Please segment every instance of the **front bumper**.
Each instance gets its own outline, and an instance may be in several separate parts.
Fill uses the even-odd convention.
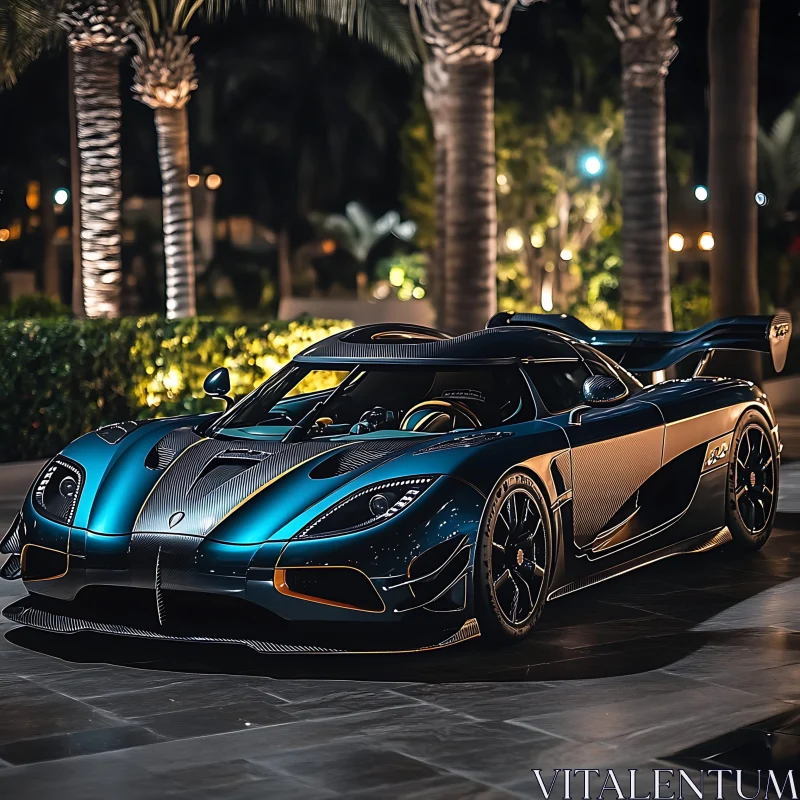
[[[91,631],[160,639],[244,644],[262,652],[398,652],[441,647],[480,635],[472,613],[471,578],[482,500],[472,489],[455,480],[446,497],[433,498],[392,523],[365,532],[314,540],[268,541],[262,544],[244,545],[221,542],[205,537],[163,533],[103,534],[60,525],[38,515],[28,502],[23,509],[22,576],[31,596],[7,608],[5,616],[18,623],[55,632]]]

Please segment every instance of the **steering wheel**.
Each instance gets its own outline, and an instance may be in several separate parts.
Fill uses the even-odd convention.
[[[478,417],[466,405],[450,400],[433,399],[421,402],[411,408],[402,419],[399,430],[426,432],[446,432],[459,428],[469,428],[476,429],[481,427],[481,423]]]

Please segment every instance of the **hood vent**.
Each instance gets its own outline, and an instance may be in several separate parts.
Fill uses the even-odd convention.
[[[145,467],[151,470],[158,471],[165,470],[185,448],[201,439],[191,428],[179,428],[169,433],[156,443],[145,458]]]
[[[312,470],[309,475],[315,479],[323,479],[343,475],[360,468],[376,460],[380,459],[404,449],[415,443],[411,440],[405,439],[384,439],[355,444],[334,454]]]
[[[237,451],[226,451],[209,460],[191,486],[186,499],[202,498],[224,485],[247,470],[251,469],[273,454],[262,451]]]

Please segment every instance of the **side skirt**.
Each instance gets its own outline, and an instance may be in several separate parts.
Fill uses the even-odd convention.
[[[671,545],[654,552],[646,554],[618,566],[578,579],[555,590],[548,595],[548,600],[552,600],[624,574],[628,572],[675,555],[704,552],[723,545],[733,540],[727,526],[717,531],[703,534],[679,543]]]

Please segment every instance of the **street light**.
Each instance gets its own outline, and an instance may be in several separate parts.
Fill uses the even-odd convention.
[[[768,205],[769,199],[765,193],[761,192],[757,192],[755,196],[755,201],[757,205],[761,207],[765,207]]]
[[[715,241],[713,236],[711,232],[704,232],[700,237],[698,241],[698,245],[700,249],[705,251],[709,251],[713,250],[715,245]]]
[[[706,202],[709,197],[709,191],[707,187],[703,185],[699,185],[695,187],[694,194],[696,199],[700,202]]]
[[[206,186],[208,189],[213,191],[219,189],[222,184],[222,180],[220,176],[216,173],[212,173],[207,176],[206,181]]]
[[[64,188],[58,188],[54,193],[53,199],[56,205],[62,206],[66,204],[69,199],[69,191]]]
[[[601,157],[596,154],[589,154],[583,158],[582,167],[585,173],[593,177],[597,176],[602,173],[604,167],[604,163]]]
[[[685,240],[684,236],[679,233],[673,233],[668,240],[668,245],[670,250],[674,252],[680,252],[684,249],[685,245]]]
[[[188,175],[187,181],[190,188],[196,188],[200,183],[200,175],[192,173]]]

